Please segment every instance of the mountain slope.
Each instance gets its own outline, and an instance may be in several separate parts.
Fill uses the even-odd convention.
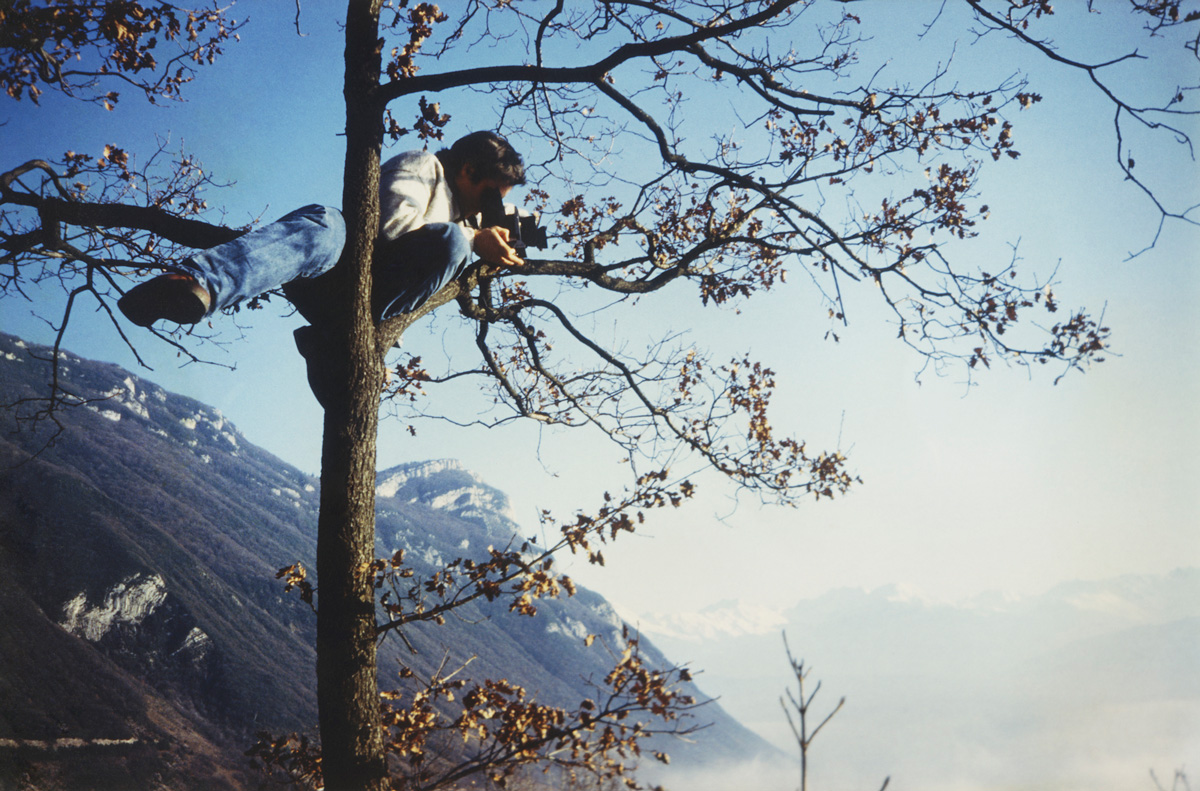
[[[250,444],[215,409],[170,393],[117,367],[60,354],[60,383],[79,403],[56,412],[64,431],[46,448],[48,422],[32,432],[29,421],[47,393],[49,351],[0,333],[0,404],[16,405],[0,414],[0,605],[0,787],[32,782],[39,788],[68,788],[91,771],[107,778],[104,788],[241,788],[249,782],[241,755],[255,729],[310,731],[315,722],[313,613],[273,577],[276,570],[299,560],[314,569],[317,482]],[[602,598],[582,589],[574,598],[540,603],[538,618],[512,616],[501,604],[472,604],[442,627],[419,626],[404,634],[416,655],[399,639],[384,640],[380,657],[381,687],[394,687],[399,659],[423,674],[444,661],[467,662],[474,678],[508,678],[549,704],[573,706],[589,694],[588,679],[602,678],[621,649],[621,621]],[[404,548],[418,574],[428,574],[446,560],[503,545],[518,531],[503,496],[451,460],[399,466],[378,476],[378,555]],[[702,718],[715,723],[695,745],[667,745],[674,759],[695,763],[711,757],[769,753],[771,749],[714,705],[701,709]],[[670,664],[652,646],[642,645],[653,664]],[[582,641],[588,633],[602,636],[589,650]]]

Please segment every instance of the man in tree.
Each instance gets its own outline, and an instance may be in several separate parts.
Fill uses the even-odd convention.
[[[482,210],[484,194],[495,191],[502,197],[525,180],[523,159],[502,137],[486,130],[469,134],[434,155],[425,150],[404,152],[385,163],[381,170],[381,244],[376,266],[373,311],[376,321],[414,310],[468,267],[473,252],[482,262],[514,268],[524,263],[510,243],[509,230],[499,226],[479,228],[476,216]],[[177,263],[177,269],[134,287],[117,303],[128,319],[141,327],[162,319],[182,324],[195,324],[209,314],[286,284],[287,295],[313,324],[321,324],[328,311],[317,278],[338,264],[347,233],[339,210],[311,204],[225,244],[196,253]]]

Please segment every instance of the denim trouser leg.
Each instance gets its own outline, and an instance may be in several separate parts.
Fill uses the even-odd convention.
[[[415,310],[449,282],[460,275],[471,259],[471,245],[462,228],[450,223],[431,223],[401,236],[391,242],[383,242],[374,276],[375,300],[375,318],[382,319]]]
[[[339,211],[329,207],[309,205],[289,213],[275,222],[252,231],[228,243],[199,252],[179,263],[179,269],[194,276],[207,287],[212,296],[212,310],[216,311],[280,286],[296,278],[315,277],[332,268],[339,260],[346,237],[345,223]]]

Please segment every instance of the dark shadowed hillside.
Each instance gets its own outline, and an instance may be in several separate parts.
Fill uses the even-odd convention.
[[[168,392],[116,366],[60,355],[60,385],[78,404],[55,413],[63,430],[47,448],[53,424],[28,422],[48,392],[50,351],[0,334],[0,405],[33,399],[4,411],[0,450],[0,788],[239,788],[250,782],[242,753],[256,729],[311,731],[315,722],[313,613],[273,577],[276,570],[297,561],[315,567],[316,481],[250,444],[215,409]],[[413,629],[406,634],[415,656],[397,638],[385,641],[380,662],[381,685],[392,687],[399,654],[418,671],[470,659],[473,678],[510,678],[547,703],[573,706],[589,694],[588,679],[601,678],[622,646],[620,619],[600,596],[581,589],[574,598],[542,603],[536,619],[509,615],[503,606],[473,605],[444,626]],[[420,574],[453,557],[477,555],[521,532],[506,512],[507,500],[452,460],[406,465],[379,474],[378,552],[383,557],[402,547]],[[678,763],[765,753],[771,749],[712,704],[700,710],[700,719],[716,723],[690,743],[664,745]],[[583,642],[588,633],[601,636],[589,649]],[[650,646],[651,662],[668,663]]]

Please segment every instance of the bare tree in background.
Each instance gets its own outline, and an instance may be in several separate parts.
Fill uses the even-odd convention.
[[[785,696],[781,696],[780,703],[797,744],[799,752],[799,791],[808,791],[808,756],[811,745],[820,731],[844,706],[846,698],[842,696],[834,707],[813,726],[814,718],[809,713],[814,700],[821,688],[821,682],[817,681],[810,691],[806,693],[806,684],[812,667],[805,667],[804,659],[796,659],[789,647],[785,631],[783,638],[791,673],[796,685],[796,693],[789,689],[785,690]],[[890,781],[890,776],[883,781],[879,791],[886,789]]]

